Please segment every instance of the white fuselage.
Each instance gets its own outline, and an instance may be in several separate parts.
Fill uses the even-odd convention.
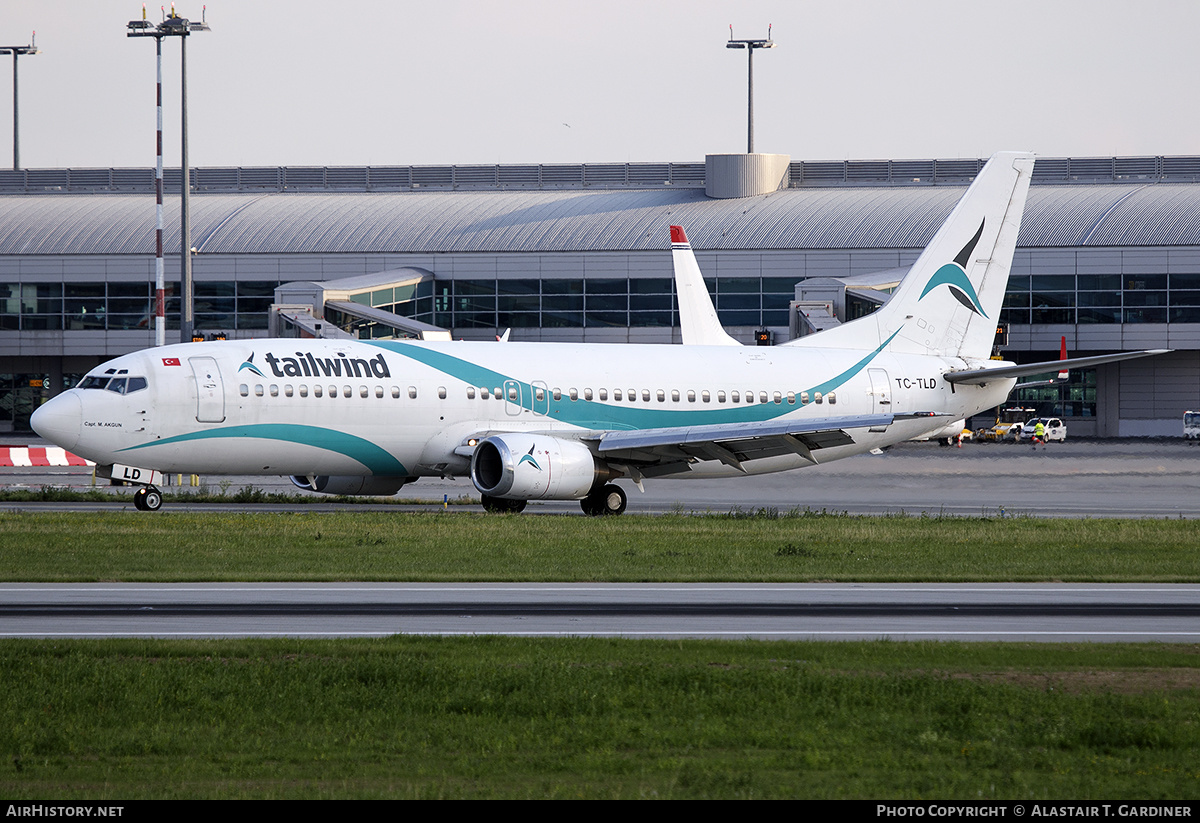
[[[64,447],[99,464],[125,464],[169,472],[281,475],[455,476],[468,474],[472,439],[498,432],[554,432],[567,440],[600,431],[653,429],[888,414],[897,416],[890,426],[853,430],[853,444],[819,450],[814,456],[820,463],[904,441],[1002,402],[1015,381],[1001,378],[985,386],[950,385],[941,375],[964,363],[946,358],[873,351],[803,347],[734,347],[520,343],[349,341],[273,339],[172,345],[121,356],[89,374],[145,378],[145,387],[124,394],[104,388],[74,388],[39,408],[35,428]],[[798,455],[786,455],[747,462],[744,473],[774,472],[812,464]],[[708,477],[743,473],[716,460],[703,460],[676,476]],[[910,413],[935,413],[936,417],[905,418]]]

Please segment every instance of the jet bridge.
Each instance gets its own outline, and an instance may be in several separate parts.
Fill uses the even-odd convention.
[[[886,303],[909,269],[899,268],[861,275],[842,277],[813,277],[800,281],[795,288],[795,298],[790,304],[790,337],[794,339],[828,329],[871,313]]]
[[[375,339],[414,338],[425,340],[450,340],[450,332],[422,318],[431,319],[435,278],[431,271],[415,267],[406,267],[376,273],[324,281],[298,281],[284,284],[275,290],[275,303],[272,308],[270,327],[272,335]]]

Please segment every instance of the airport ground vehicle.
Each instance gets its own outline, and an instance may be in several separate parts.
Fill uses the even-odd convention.
[[[1032,419],[1036,414],[1036,409],[1030,408],[1012,407],[1001,410],[994,425],[990,428],[984,428],[976,431],[976,439],[986,442],[1015,442],[1026,420]]]
[[[1018,441],[1027,442],[1033,438],[1036,424],[1040,420],[1044,427],[1044,442],[1066,442],[1066,424],[1059,417],[1041,417],[1033,418],[1026,422],[1017,435]]]

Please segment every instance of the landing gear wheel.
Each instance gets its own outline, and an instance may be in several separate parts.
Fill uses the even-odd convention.
[[[595,489],[580,501],[581,508],[586,515],[593,516],[620,515],[625,511],[627,504],[627,497],[622,488],[614,484],[609,484],[599,489]]]
[[[136,491],[134,495],[134,500],[135,508],[142,511],[156,511],[161,508],[163,501],[161,492],[155,486],[143,486]]]
[[[481,498],[481,503],[485,511],[489,513],[519,513],[523,511],[527,504],[527,500],[512,500],[494,497],[482,493]]]

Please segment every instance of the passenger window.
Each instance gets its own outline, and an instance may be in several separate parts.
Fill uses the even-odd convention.
[[[822,392],[814,392],[814,399],[816,404],[822,404],[823,400]]]
[[[545,400],[545,390],[539,387],[535,389],[535,396],[536,400],[540,402]]]
[[[643,389],[641,394],[643,402],[650,402],[650,390]]]
[[[616,401],[621,401],[623,398],[622,390],[616,388],[613,392],[613,399]]]
[[[608,394],[607,389],[599,389],[599,401],[606,401],[608,398]]]
[[[687,390],[687,399],[689,403],[694,403],[696,399],[696,395],[694,390]]]
[[[572,387],[569,391],[569,399],[572,401],[578,401],[578,390]]]
[[[269,388],[270,394],[273,397],[277,397],[279,393],[279,388],[277,384],[271,384]]]
[[[264,395],[264,387],[260,384],[255,384],[254,391],[256,396],[261,397]]]
[[[659,403],[665,402],[665,394],[664,390],[660,389],[656,393],[656,398]]]
[[[466,393],[467,399],[471,400],[475,399],[476,391],[474,387],[468,386],[466,389]]]
[[[400,391],[398,387],[393,386],[391,389],[391,394],[392,398],[396,399],[400,399]]]
[[[736,404],[740,402],[740,396],[739,392],[735,390],[731,392],[731,402]]]
[[[494,398],[498,400],[502,400],[503,398],[500,387],[493,387],[492,392]]]
[[[382,399],[384,396],[383,386],[376,386],[375,391],[375,395],[377,399]]]
[[[807,392],[801,392],[800,397],[801,404],[804,405],[808,404],[810,402],[809,393]]]
[[[782,404],[782,396],[780,392],[773,392],[773,399],[775,404]]]
[[[417,390],[415,386],[409,386],[408,389],[408,395],[410,399],[417,399]]]
[[[703,390],[701,396],[702,402],[706,403],[710,403],[710,392],[707,390]]]
[[[284,387],[284,394],[288,397],[292,397],[294,393],[293,386],[290,384],[286,384]]]
[[[787,394],[787,401],[789,405],[795,405],[796,397],[794,391],[789,391]]]
[[[359,394],[361,398],[367,398],[369,395],[369,391],[368,387],[364,386],[360,386]]]
[[[249,395],[249,388],[247,384],[241,384],[239,387],[239,392],[241,396],[246,397]]]
[[[313,396],[319,398],[323,396],[323,391],[321,385],[314,385],[313,390]]]
[[[510,387],[508,390],[508,399],[513,402],[517,402],[519,399],[518,389],[515,387]]]
[[[768,397],[767,392],[763,391],[759,393],[759,402],[764,404],[768,402]]]
[[[447,389],[443,386],[439,386],[437,392],[438,398],[444,400],[447,396]]]
[[[747,404],[751,404],[755,403],[753,391],[746,391],[745,396],[745,401]]]
[[[680,399],[680,391],[676,389],[671,391],[671,398],[673,402],[678,402]]]
[[[588,388],[584,388],[584,399],[587,401],[591,401],[593,397],[592,389]]]
[[[348,398],[352,397],[353,393],[351,386],[347,385],[343,385],[343,397]]]
[[[726,400],[726,394],[722,391],[718,391],[717,396],[717,403],[724,403]]]
[[[298,389],[300,397],[308,397],[308,388],[306,384],[300,384]]]
[[[828,392],[827,399],[829,404],[836,404],[836,396],[834,392]]]
[[[628,398],[629,402],[635,402],[637,398],[637,394],[635,389],[628,389]]]
[[[481,399],[490,399],[490,390],[486,387],[480,387],[480,395]]]

